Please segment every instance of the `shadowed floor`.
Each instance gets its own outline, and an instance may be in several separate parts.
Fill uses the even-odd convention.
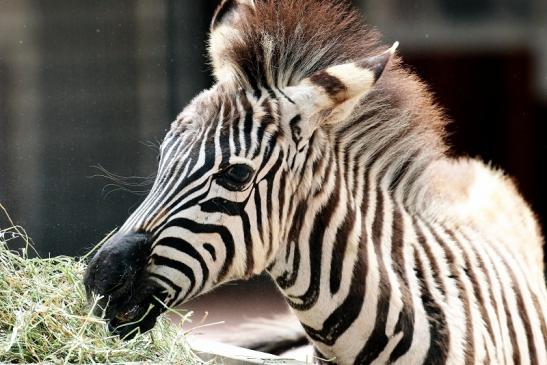
[[[183,305],[181,309],[193,311],[191,324],[187,325],[188,328],[199,327],[192,333],[199,334],[212,338],[219,339],[241,324],[254,318],[271,317],[289,311],[281,295],[270,280],[265,276],[247,281],[240,281],[226,284]]]
[[[185,326],[188,330],[192,329],[191,335],[205,340],[233,343],[233,337],[243,338],[240,326],[255,319],[275,317],[289,312],[288,307],[281,295],[268,277],[263,276],[245,282],[241,281],[227,284],[195,299],[184,305],[180,308],[189,311],[193,311],[192,322]],[[310,345],[284,353],[283,357],[293,358],[303,361],[311,359],[312,350]]]

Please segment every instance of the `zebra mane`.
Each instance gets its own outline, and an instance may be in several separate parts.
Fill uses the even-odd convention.
[[[255,0],[225,0],[217,11],[211,26],[210,51],[215,74],[219,78],[223,78],[222,73],[231,72],[238,80],[251,87],[262,86],[271,86],[282,87],[294,84],[315,72],[333,65],[359,59],[382,52],[387,48],[379,46],[377,33],[362,24],[359,13],[350,7],[348,2],[337,1],[297,0]]]
[[[359,12],[351,6],[350,1],[336,0],[223,0],[212,21],[209,42],[209,52],[215,76],[219,81],[234,80],[245,88],[274,87],[280,88],[294,85],[315,73],[331,66],[359,60],[385,52],[389,47],[380,43],[379,33],[365,25]],[[440,108],[436,106],[428,89],[419,78],[403,67],[399,58],[394,56],[372,93],[367,98],[370,108],[365,105],[361,106],[361,115],[374,114],[389,123],[404,119],[404,124],[418,126],[421,132],[426,131],[424,141],[438,151],[445,152],[444,134],[446,118]]]

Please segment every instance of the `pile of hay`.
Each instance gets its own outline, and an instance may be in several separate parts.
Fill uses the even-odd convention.
[[[180,327],[172,325],[167,317],[160,317],[154,330],[128,341],[124,341],[108,332],[106,323],[90,314],[93,306],[87,305],[82,279],[86,264],[70,257],[44,258],[29,258],[27,251],[30,246],[17,252],[8,250],[8,241],[22,239],[28,244],[28,239],[19,227],[0,230],[0,363],[52,362],[57,363],[86,363],[139,362],[143,361],[191,364],[200,363],[199,359],[192,353],[185,340],[185,334]]]

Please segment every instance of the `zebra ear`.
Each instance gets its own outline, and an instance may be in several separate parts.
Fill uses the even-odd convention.
[[[322,124],[334,124],[349,117],[358,103],[373,87],[384,71],[386,66],[392,57],[398,45],[397,41],[389,50],[377,56],[367,58],[354,62],[333,66],[318,72],[303,80],[297,88],[304,87],[308,91],[302,94],[307,94],[306,98],[313,103],[307,103],[308,107],[314,109],[307,111],[311,114],[315,114],[320,117]]]
[[[234,73],[237,69],[236,65],[231,64],[229,57],[226,57],[226,49],[240,38],[240,31],[238,28],[238,24],[245,15],[246,12],[254,9],[254,0],[223,0],[216,10],[210,26],[210,33],[208,45],[208,49],[213,68],[213,72],[217,80],[221,80],[233,77]]]

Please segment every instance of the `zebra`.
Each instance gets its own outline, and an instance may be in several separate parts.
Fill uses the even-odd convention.
[[[446,142],[445,129],[447,118],[424,83],[404,66],[395,48],[383,45],[377,32],[364,25],[358,12],[345,2],[332,0],[223,0],[210,23],[209,53],[216,83],[194,98],[175,120],[162,143],[157,177],[147,197],[91,260],[83,281],[89,294],[102,294],[101,309],[114,332],[125,336],[152,328],[158,315],[168,307],[175,307],[230,280],[249,278],[264,271],[271,276],[301,324],[319,357],[340,364],[547,364],[547,293],[543,271],[542,233],[534,215],[508,176],[476,159],[453,156]]]

